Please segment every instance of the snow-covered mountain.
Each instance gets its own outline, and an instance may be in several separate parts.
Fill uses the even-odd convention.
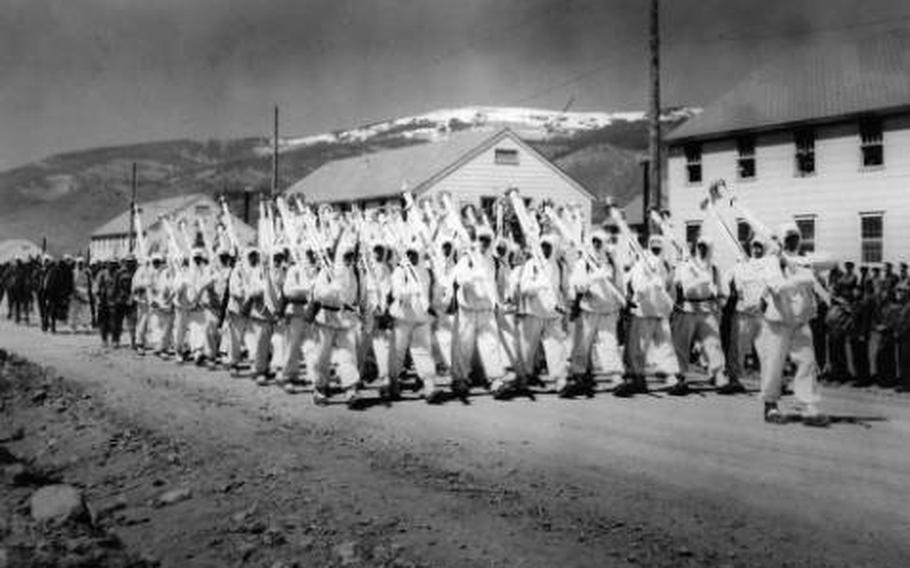
[[[571,136],[587,131],[600,129],[620,121],[633,122],[645,120],[647,114],[641,111],[621,112],[594,112],[556,111],[536,108],[512,107],[469,106],[460,108],[436,110],[417,115],[387,120],[349,129],[307,136],[282,138],[279,143],[281,152],[319,144],[333,144],[395,138],[432,140],[444,135],[448,132],[468,129],[479,130],[493,130],[507,126],[514,130],[525,139],[540,139]],[[676,123],[692,117],[701,110],[696,108],[680,107],[665,112],[661,120]],[[271,152],[271,148],[263,146],[256,151],[263,154]]]

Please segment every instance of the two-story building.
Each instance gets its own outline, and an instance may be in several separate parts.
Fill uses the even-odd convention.
[[[730,192],[768,226],[775,227],[786,221],[795,221],[801,232],[806,250],[828,251],[841,260],[868,264],[910,260],[910,47],[910,35],[887,34],[849,44],[808,46],[758,70],[668,136],[669,156],[667,179],[671,213],[680,232],[691,242],[703,227],[712,230],[700,205],[712,180],[725,179]],[[728,204],[718,203],[721,214],[741,242],[748,240],[749,228]],[[718,247],[722,260],[730,261],[734,248]]]

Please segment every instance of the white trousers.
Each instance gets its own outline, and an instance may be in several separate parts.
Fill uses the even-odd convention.
[[[645,375],[650,369],[654,372],[674,376],[679,373],[679,364],[673,344],[669,321],[665,318],[650,318],[634,316],[630,320],[626,350],[629,367],[628,372],[635,375]]]
[[[307,376],[311,378],[315,376],[314,364],[317,356],[317,333],[313,324],[305,322],[302,316],[296,315],[290,317],[287,323],[287,340],[284,352],[284,359],[282,375],[285,381],[295,381],[299,379],[301,363],[305,366]]]
[[[788,355],[797,368],[793,383],[794,393],[797,400],[805,404],[816,404],[820,399],[817,377],[817,367],[811,329],[808,323],[795,325],[772,322],[764,319],[756,343],[761,369],[761,399],[766,402],[776,402],[781,396],[783,377],[783,371]]]
[[[466,381],[470,378],[474,356],[477,355],[486,378],[491,381],[502,378],[505,374],[506,357],[503,351],[495,315],[493,310],[469,310],[459,309],[455,320],[456,340],[453,359],[452,374],[453,378]]]
[[[742,378],[745,374],[745,359],[753,349],[761,327],[762,319],[761,315],[736,312],[733,317],[730,340],[728,348],[727,361],[728,370],[734,378]]]
[[[409,350],[418,376],[426,382],[431,381],[435,374],[435,366],[432,354],[432,338],[430,322],[417,322],[397,320],[394,325],[391,337],[390,359],[388,364],[389,372],[389,378],[393,381],[397,380],[404,369],[406,355]]]
[[[678,312],[671,325],[673,340],[680,370],[683,374],[688,370],[690,357],[693,341],[698,340],[701,344],[703,354],[707,362],[708,373],[719,380],[718,386],[723,386],[720,381],[724,375],[721,373],[725,370],[726,362],[721,343],[717,316],[713,313],[697,312]]]
[[[315,364],[316,376],[316,387],[321,388],[328,387],[330,380],[330,370],[333,362],[337,364],[336,373],[343,388],[347,389],[358,385],[360,381],[360,375],[357,363],[357,327],[345,328],[335,328],[318,325],[317,359]]]
[[[526,315],[519,318],[519,353],[524,369],[516,369],[526,377],[533,376],[538,351],[542,346],[548,370],[549,378],[557,381],[566,378],[568,370],[568,355],[565,349],[565,333],[561,324],[561,318],[542,318],[531,315]]]
[[[624,368],[617,338],[618,313],[605,314],[588,312],[583,311],[574,323],[574,338],[572,346],[572,354],[570,370],[570,374],[584,374],[590,372],[592,376],[622,375]]]

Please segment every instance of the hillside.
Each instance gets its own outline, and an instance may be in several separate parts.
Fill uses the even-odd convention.
[[[271,163],[268,139],[260,138],[203,141],[175,140],[88,150],[55,155],[41,161],[0,173],[0,239],[25,238],[39,243],[46,236],[51,253],[86,248],[91,231],[129,206],[130,172],[132,162],[139,164],[139,201],[199,191],[211,194],[229,192],[233,210],[240,212],[244,188],[265,189],[270,185]],[[647,125],[641,113],[580,113],[486,107],[468,107],[397,119],[316,136],[284,138],[280,140],[279,185],[284,188],[330,160],[411,144],[431,143],[447,130],[475,129],[494,130],[507,125],[598,196],[612,195],[619,205],[631,200],[641,187],[641,174],[637,159],[647,145]],[[668,127],[676,126],[697,111],[680,109],[666,113],[665,121]]]

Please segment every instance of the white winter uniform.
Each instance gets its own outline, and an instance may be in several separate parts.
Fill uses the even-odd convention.
[[[391,274],[391,287],[393,300],[389,311],[394,321],[388,367],[390,379],[397,380],[404,367],[405,358],[409,350],[418,376],[425,381],[428,391],[434,387],[435,366],[432,355],[431,317],[428,312],[430,305],[430,274],[426,268],[419,264],[409,267],[398,265]]]
[[[752,350],[761,327],[762,318],[761,313],[761,298],[765,290],[764,282],[761,277],[760,270],[762,259],[752,259],[738,263],[732,269],[729,281],[736,291],[737,296],[731,329],[731,334],[727,356],[727,367],[733,377],[740,378],[744,375],[745,358]]]
[[[711,262],[703,259],[693,258],[678,264],[674,276],[674,283],[681,294],[679,310],[674,319],[672,325],[674,344],[680,369],[684,374],[688,368],[693,340],[699,340],[708,365],[708,374],[715,378],[717,386],[723,386],[729,381],[724,371],[726,363],[721,344],[719,326],[719,315],[720,307],[719,292],[720,286],[719,273]]]
[[[594,377],[610,375],[621,375],[623,371],[622,357],[617,338],[617,326],[623,299],[617,296],[623,289],[621,273],[613,264],[611,260],[605,258],[600,267],[595,266],[583,259],[577,262],[570,278],[570,287],[573,295],[581,295],[580,306],[581,313],[574,323],[574,334],[570,370],[570,374],[575,375],[590,373]]]
[[[783,369],[788,355],[796,366],[796,372],[793,383],[795,398],[805,404],[816,404],[820,399],[817,378],[817,369],[811,329],[809,323],[815,316],[817,308],[814,289],[815,277],[811,269],[789,264],[781,267],[781,259],[773,255],[759,262],[761,276],[765,285],[765,300],[767,304],[756,344],[761,366],[761,398],[766,402],[775,402],[781,397]]]
[[[518,312],[519,329],[518,344],[519,360],[524,367],[518,371],[526,377],[533,376],[538,349],[543,348],[550,378],[558,382],[565,379],[568,371],[566,346],[566,334],[562,326],[562,311],[565,301],[561,288],[561,271],[555,260],[551,258],[542,264],[534,259],[529,259],[513,275],[518,303]]]
[[[474,354],[478,355],[484,373],[489,381],[493,381],[502,378],[505,373],[506,359],[502,348],[494,310],[499,301],[497,297],[495,277],[495,267],[491,256],[476,254],[477,262],[469,255],[462,256],[454,270],[454,280],[458,287],[457,296],[458,309],[455,324],[457,341],[454,348],[452,374],[455,379],[467,381],[470,376]]]
[[[316,317],[316,325],[318,333],[317,359],[315,366],[317,388],[324,388],[328,386],[330,365],[334,360],[337,364],[336,372],[342,387],[347,389],[359,386],[360,378],[357,357],[357,335],[360,322],[356,309],[358,298],[358,285],[353,269],[339,261],[333,266],[318,273],[314,285],[314,300],[322,305]]]
[[[628,334],[627,348],[628,372],[634,375],[645,375],[649,370],[671,376],[671,383],[679,372],[679,366],[672,340],[669,318],[673,308],[673,303],[668,290],[670,279],[669,270],[663,260],[646,251],[648,261],[641,259],[634,264],[629,275],[629,285],[632,291],[632,300],[635,304],[632,310]],[[646,268],[647,261],[653,269]]]

